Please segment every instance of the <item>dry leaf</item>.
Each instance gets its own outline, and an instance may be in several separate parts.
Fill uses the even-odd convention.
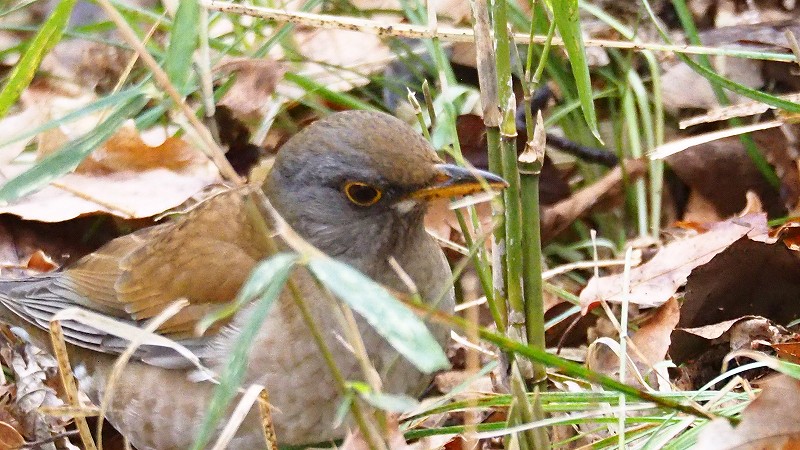
[[[796,364],[800,364],[800,341],[796,341],[777,343],[773,344],[773,348],[774,348],[779,359],[782,359]]]
[[[687,65],[683,63],[678,63],[666,70],[662,76],[662,88],[661,93],[665,109],[674,113],[681,109],[710,109],[718,107],[719,103],[709,82]],[[717,71],[721,75],[736,82],[752,88],[758,88],[764,85],[760,63],[739,58],[725,58],[723,64],[719,64],[720,59],[714,59]],[[731,94],[732,102],[736,103],[749,100],[741,95]],[[686,88],[691,85],[691,89]]]
[[[466,383],[475,374],[465,371],[447,371],[436,374],[433,382],[439,392],[447,394]],[[486,375],[473,380],[454,397],[460,400],[465,400],[469,398],[474,398],[478,395],[483,394],[490,394],[495,392],[494,386],[490,376]]]
[[[702,429],[695,450],[720,450],[735,449],[739,450],[800,449],[800,417],[795,412],[800,401],[800,382],[787,376],[779,376],[765,383],[762,391],[742,412],[740,423],[735,428],[725,419],[716,419]]]
[[[218,104],[229,107],[236,116],[245,119],[250,119],[259,117],[269,104],[278,84],[282,79],[287,67],[271,59],[233,58],[225,61],[214,70],[226,74],[236,74],[236,79],[234,83]]]
[[[699,355],[708,351],[710,347],[721,344],[728,344],[724,353],[744,349],[752,349],[752,343],[756,340],[761,340],[768,343],[773,343],[780,340],[781,331],[769,320],[760,316],[749,315],[740,318],[693,328],[678,328],[672,335],[673,344],[670,349],[670,353],[673,359],[678,365],[695,358]]]
[[[55,390],[50,386],[49,379],[56,376],[57,363],[53,358],[44,352],[30,345],[26,345],[22,348],[23,354],[16,352],[11,353],[9,365],[14,374],[16,382],[16,404],[23,427],[25,436],[30,440],[38,440],[50,438],[54,433],[63,432],[64,423],[62,419],[41,414],[39,408],[45,406],[55,407],[64,405],[63,401],[58,398]]]
[[[584,312],[602,300],[614,302],[626,301],[646,307],[656,307],[669,300],[686,281],[693,269],[707,263],[715,256],[742,237],[765,235],[767,231],[766,217],[762,215],[750,215],[733,219],[713,225],[708,232],[668,244],[644,265],[631,269],[630,276],[630,292],[623,292],[623,274],[592,278],[579,296]]]
[[[13,449],[20,448],[25,442],[23,436],[14,427],[7,423],[0,421],[0,449]]]
[[[797,253],[788,249],[780,242],[771,243],[750,239],[740,239],[702,266],[696,268],[688,278],[685,289],[679,327],[690,328],[736,319],[749,315],[763,316],[780,324],[786,324],[800,315],[800,304],[796,300],[800,294],[800,260]]]
[[[14,140],[23,132],[34,128],[54,119],[85,106],[97,97],[91,93],[77,93],[43,82],[39,82],[29,87],[21,94],[20,99],[15,106],[16,112],[0,119],[0,168],[4,168],[23,151],[33,138]],[[62,142],[66,140],[65,133],[71,133],[76,130],[78,134],[84,133],[97,123],[97,119],[92,117],[84,118],[55,129],[62,137]]]
[[[83,161],[76,170],[77,173],[96,175],[102,175],[117,172],[121,173],[126,171],[141,172],[158,169],[167,169],[174,172],[190,171],[195,166],[201,166],[208,162],[206,158],[180,137],[164,137],[160,130],[144,135],[129,124],[118,131],[104,144]],[[145,142],[144,137],[157,142],[151,143]]]
[[[307,77],[333,91],[343,92],[368,84],[370,75],[382,72],[395,57],[391,51],[378,36],[354,31],[317,29],[299,30],[295,33],[295,38],[306,62],[291,70]],[[299,99],[308,95],[307,91],[292,84],[281,83],[276,90],[288,99]],[[395,16],[377,18],[390,23],[398,20]]]
[[[738,137],[730,137],[705,143],[665,158],[667,162],[678,177],[695,192],[703,197],[714,206],[718,215],[727,217],[741,211],[745,204],[745,196],[747,191],[754,191],[761,200],[766,211],[771,215],[785,215],[787,209],[794,209],[800,200],[800,175],[798,170],[792,134],[796,127],[784,127],[752,133],[752,137],[774,168],[781,181],[780,190],[774,188],[764,178],[752,162]]]
[[[638,329],[631,338],[637,350],[634,359],[644,358],[643,363],[650,366],[664,360],[670,347],[671,339],[671,334],[679,322],[680,314],[680,308],[677,300],[673,297],[657,309],[655,313],[645,322]]]
[[[21,130],[25,130],[30,129],[42,123],[39,111],[35,108],[26,108],[16,114],[10,115],[0,120],[0,167],[4,166],[17,157],[23,152],[28,143],[28,140],[20,140],[3,145],[3,143],[9,142],[17,136]]]
[[[796,251],[800,250],[800,218],[794,217],[789,219],[782,225],[776,229],[771,231],[770,235],[782,241],[787,248]]]
[[[652,386],[656,386],[660,380],[653,373],[654,365],[659,362],[664,361],[671,342],[671,334],[678,322],[680,311],[678,302],[673,298],[656,310],[631,337],[633,345],[628,351],[628,355],[646,382]],[[586,364],[589,369],[614,377],[619,378],[620,359],[614,351],[604,345],[594,345],[587,355]],[[643,388],[638,377],[629,370],[625,382]]]
[[[219,181],[219,175],[213,164],[183,140],[175,137],[154,137],[140,134],[131,125],[124,127],[91,156],[81,164],[76,172],[65,175],[41,190],[0,208],[0,213],[14,214],[24,219],[48,222],[59,222],[90,214],[107,213],[124,218],[140,218],[154,216],[179,205],[208,185]],[[12,175],[20,173],[29,167],[21,165],[15,165],[6,170]],[[148,145],[143,138],[160,141],[157,146]]]
[[[54,78],[63,81],[67,80],[88,90],[102,92],[108,92],[112,90],[119,80],[134,55],[133,51],[118,46],[86,39],[62,39],[43,59],[40,70],[46,71]],[[77,8],[71,22],[72,26],[77,26],[76,20],[77,12],[89,8]],[[103,17],[104,13],[100,11],[98,16]]]

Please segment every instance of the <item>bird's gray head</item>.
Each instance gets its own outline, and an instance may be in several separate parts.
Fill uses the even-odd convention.
[[[307,240],[329,255],[349,259],[373,255],[392,255],[396,244],[414,233],[423,233],[423,219],[428,199],[473,193],[482,190],[481,178],[496,188],[506,185],[502,179],[490,173],[466,169],[443,163],[428,142],[403,122],[387,114],[367,111],[348,111],[333,114],[313,123],[289,140],[280,150],[265,185],[265,190],[270,200],[289,224]]]

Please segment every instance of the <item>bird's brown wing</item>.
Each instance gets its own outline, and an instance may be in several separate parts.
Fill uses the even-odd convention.
[[[137,323],[153,317],[174,301],[185,297],[191,304],[159,328],[159,334],[180,339],[191,337],[196,321],[212,309],[233,299],[255,264],[267,255],[265,239],[246,212],[243,196],[235,191],[219,195],[202,203],[189,212],[168,223],[148,228],[116,239],[61,272],[24,280],[0,282],[0,299],[8,308],[28,321],[45,329],[50,317],[59,310],[72,306],[79,306],[111,316],[127,322]],[[116,351],[117,345],[109,345],[109,336],[95,333],[77,324],[65,324],[65,331],[68,338],[76,344],[106,351]]]

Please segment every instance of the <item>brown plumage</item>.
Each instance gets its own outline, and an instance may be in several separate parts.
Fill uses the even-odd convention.
[[[438,246],[425,232],[422,221],[429,198],[480,191],[478,178],[485,177],[493,187],[503,187],[504,181],[488,173],[475,173],[442,163],[425,140],[397,119],[378,112],[353,112],[336,113],[307,127],[283,146],[263,188],[270,202],[293,229],[323,252],[351,265],[390,288],[402,292],[408,289],[387,263],[392,256],[413,279],[423,298],[447,312],[453,308],[449,269]],[[158,329],[158,333],[176,340],[195,352],[206,366],[217,372],[225,366],[232,344],[249,313],[247,305],[234,315],[230,322],[202,336],[192,335],[197,321],[208,312],[232,300],[256,263],[269,255],[267,239],[251,221],[241,192],[235,191],[216,196],[174,220],[116,239],[62,271],[28,279],[0,281],[3,316],[39,336],[55,312],[74,305],[139,325],[177,299],[186,298],[191,304]],[[266,385],[274,408],[273,416],[279,442],[293,445],[341,438],[348,423],[334,429],[332,424],[339,397],[334,381],[294,303],[285,292],[272,308],[251,349],[244,383]],[[194,440],[214,385],[191,379],[193,368],[185,359],[162,347],[144,345],[124,372],[107,417],[139,450],[185,448]],[[88,327],[68,322],[64,326],[81,387],[96,401],[104,394],[105,381],[116,354],[125,348],[126,342]],[[417,395],[430,379],[404,360],[373,330],[359,319],[359,327],[371,360],[382,376],[386,392]],[[340,340],[341,328],[330,301],[304,271],[297,271],[295,279],[344,377],[350,380],[362,379],[359,364]],[[250,449],[264,447],[256,414],[252,412],[231,444],[232,448]],[[432,328],[440,344],[447,339],[447,329]],[[278,235],[278,246],[287,248]]]

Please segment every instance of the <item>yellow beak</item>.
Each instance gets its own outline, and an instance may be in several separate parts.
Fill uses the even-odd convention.
[[[413,192],[409,196],[410,198],[428,200],[439,198],[455,197],[469,195],[484,191],[501,190],[507,187],[508,183],[502,178],[490,172],[462,167],[451,164],[439,164],[435,166],[439,173],[436,177],[433,184]]]

